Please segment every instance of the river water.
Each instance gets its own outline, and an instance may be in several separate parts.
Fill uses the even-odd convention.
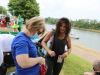
[[[70,40],[74,43],[82,45],[87,47],[88,48],[94,49],[98,51],[100,51],[100,33],[96,32],[89,31],[77,29],[73,29],[72,27],[71,32],[73,33],[77,36],[79,36],[79,39],[70,38],[72,39]],[[54,25],[46,24],[46,30],[49,31],[52,29],[55,29],[56,26]]]

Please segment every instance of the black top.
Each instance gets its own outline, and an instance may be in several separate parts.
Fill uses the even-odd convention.
[[[6,21],[6,22],[10,22],[10,18],[9,17],[5,17]]]
[[[58,56],[63,54],[65,51],[65,45],[67,44],[67,40],[66,37],[63,39],[59,39],[55,36],[57,35],[54,35],[54,44],[52,50],[55,52],[56,56],[55,57],[51,57],[50,55],[46,57],[49,59],[53,61],[53,62],[57,62]]]

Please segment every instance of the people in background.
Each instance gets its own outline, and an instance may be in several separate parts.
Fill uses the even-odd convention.
[[[7,14],[5,18],[6,24],[7,25],[5,26],[10,27],[9,23],[10,21],[10,19],[8,15]]]
[[[91,72],[85,72],[84,75],[100,75],[100,59],[94,61],[92,67],[93,65],[93,68],[94,72],[89,73]]]
[[[69,35],[71,28],[71,24],[68,18],[62,18],[60,19],[59,19],[58,23],[57,21],[54,37],[54,41],[53,46],[51,50],[48,48],[46,44],[50,37],[51,37],[53,30],[50,31],[44,38],[41,44],[42,44],[42,45],[47,52],[48,53],[46,59],[46,63],[48,66],[48,67],[47,71],[45,75],[59,75],[60,72],[62,68],[64,62],[64,58],[65,58],[70,54],[71,50],[71,40]],[[68,51],[66,53],[65,50],[65,45],[69,46],[68,47]]]
[[[38,75],[38,74],[40,70],[40,65],[46,64],[45,63],[45,59],[42,57],[38,57],[37,52],[36,46],[35,45],[32,41],[31,39],[35,39],[39,37],[39,35],[43,35],[45,31],[45,22],[43,18],[39,17],[34,17],[32,18],[28,21],[26,25],[26,29],[22,32],[18,33],[17,37],[16,35],[13,41],[11,46],[12,54],[16,67],[16,71],[18,75]]]
[[[2,15],[1,17],[1,22],[2,20]]]
[[[3,16],[2,20],[2,24],[3,22],[5,26],[5,16]]]
[[[19,32],[21,32],[22,24],[23,20],[20,15],[19,13],[18,18],[19,18],[18,21],[19,29],[18,27]]]
[[[1,20],[1,16],[0,18],[0,26],[2,22]]]
[[[14,28],[14,32],[18,32],[18,30],[19,26],[17,22],[17,21],[15,16],[13,20],[12,18],[12,28]]]
[[[14,17],[15,23],[16,24],[18,25],[18,21],[17,21],[16,17]]]

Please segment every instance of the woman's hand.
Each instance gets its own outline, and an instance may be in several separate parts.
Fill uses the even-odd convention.
[[[40,65],[46,64],[45,63],[45,59],[42,57],[38,57],[40,60]]]
[[[51,57],[55,56],[55,52],[53,51],[48,51],[48,53]]]
[[[61,58],[63,59],[67,57],[68,56],[68,52],[65,52],[65,54],[64,52],[62,56],[61,54]]]

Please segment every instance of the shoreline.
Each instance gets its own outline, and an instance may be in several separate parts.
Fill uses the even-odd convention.
[[[83,30],[85,30],[95,32],[99,32],[100,34],[100,30],[88,29],[75,27],[70,27],[73,28]],[[53,24],[47,23],[45,24],[55,25],[57,24]]]
[[[88,48],[82,45],[76,44],[71,42],[72,46],[76,47],[85,51],[95,55],[99,57],[100,57],[100,51],[98,51],[94,49]]]
[[[96,30],[90,29],[80,28],[76,27],[72,27],[72,28],[77,29],[90,31],[95,32],[99,32],[100,34],[100,30]]]

